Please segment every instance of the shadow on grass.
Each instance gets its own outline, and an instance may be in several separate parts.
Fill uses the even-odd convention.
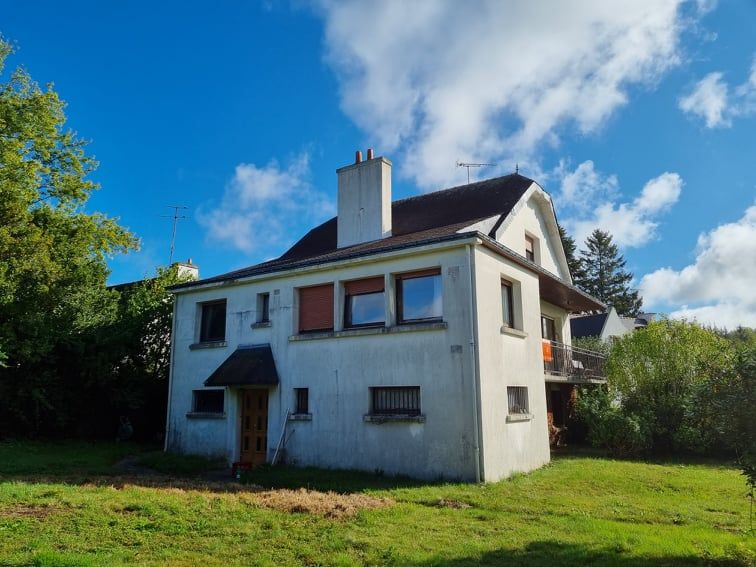
[[[435,559],[425,562],[409,563],[414,566],[419,567],[511,566],[521,565],[530,567],[539,566],[583,566],[587,565],[627,567],[670,566],[740,566],[751,565],[752,558],[745,553],[733,552],[728,558],[717,558],[686,555],[645,556],[641,557],[628,555],[629,548],[622,545],[614,547],[598,548],[552,541],[536,541],[528,544],[523,549],[501,549],[468,557],[458,557],[450,559]]]
[[[635,463],[661,465],[703,465],[716,468],[732,469],[738,467],[734,460],[726,457],[709,457],[689,454],[665,455],[648,455],[640,457],[619,457],[611,455],[604,450],[585,445],[571,445],[567,447],[551,448],[551,460],[572,459],[601,459]]]

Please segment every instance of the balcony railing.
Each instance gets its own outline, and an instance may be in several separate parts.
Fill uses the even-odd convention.
[[[543,347],[544,369],[546,373],[575,379],[596,380],[605,380],[605,357],[597,352],[570,346],[554,341],[543,339]]]

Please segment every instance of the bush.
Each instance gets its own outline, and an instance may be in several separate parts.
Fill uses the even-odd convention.
[[[620,404],[612,399],[608,389],[602,386],[584,388],[579,391],[576,407],[576,414],[585,424],[589,431],[588,438],[592,445],[606,449],[613,457],[629,457],[641,455],[651,448],[651,436],[645,420],[634,414],[626,413]]]

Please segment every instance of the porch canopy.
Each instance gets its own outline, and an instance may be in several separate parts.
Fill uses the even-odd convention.
[[[203,384],[208,387],[227,386],[274,386],[279,384],[279,378],[269,343],[261,345],[239,346],[210,376]]]

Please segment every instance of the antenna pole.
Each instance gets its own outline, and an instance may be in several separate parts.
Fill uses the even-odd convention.
[[[169,262],[169,266],[171,266],[173,262],[173,258],[175,246],[175,241],[178,221],[188,218],[187,217],[179,214],[179,210],[186,210],[189,208],[187,206],[177,205],[171,205],[166,207],[174,209],[173,215],[160,215],[167,218],[172,218],[172,234],[170,248]]]
[[[486,163],[472,163],[457,161],[456,163],[457,167],[465,167],[467,170],[467,183],[470,184],[470,168],[477,167],[493,166],[496,164]]]

